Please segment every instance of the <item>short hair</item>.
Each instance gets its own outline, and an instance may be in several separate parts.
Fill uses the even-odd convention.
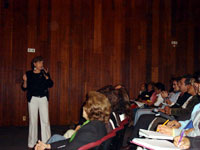
[[[151,81],[147,83],[147,88],[149,84],[150,85],[152,86],[152,89],[154,89],[155,83]]]
[[[107,97],[104,95],[98,92],[94,91],[90,91],[88,94],[88,98],[86,100],[84,107],[87,114],[88,115],[88,119],[91,120],[97,120],[102,121],[106,123],[109,121],[111,110],[111,105]]]
[[[181,77],[172,77],[170,80],[171,84],[173,81],[179,82],[181,79]]]
[[[34,69],[35,65],[34,67],[34,63],[41,61],[45,61],[44,60],[42,56],[37,56],[33,58],[31,62],[31,68]]]
[[[185,85],[191,85],[191,81],[192,75],[186,74],[188,75],[183,75],[181,79],[185,78],[186,80],[185,81]]]
[[[159,90],[164,91],[165,89],[165,85],[163,83],[157,82],[155,85],[155,87]]]
[[[193,74],[193,76],[194,78],[196,83],[200,83],[200,71],[196,72]]]

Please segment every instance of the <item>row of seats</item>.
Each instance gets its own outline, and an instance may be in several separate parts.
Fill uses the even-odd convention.
[[[126,128],[127,128],[129,120],[128,118],[124,119],[120,124],[120,126],[116,128],[109,133],[105,136],[99,140],[95,142],[89,143],[79,148],[78,150],[118,150],[122,147],[123,141],[124,136]]]

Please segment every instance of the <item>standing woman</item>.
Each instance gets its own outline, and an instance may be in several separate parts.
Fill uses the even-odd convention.
[[[23,75],[23,79],[22,88],[24,91],[27,90],[28,109],[29,113],[29,127],[28,146],[31,150],[32,149],[36,143],[38,139],[38,110],[39,110],[41,129],[41,133],[42,141],[45,142],[49,139],[51,135],[49,119],[48,104],[48,99],[49,95],[48,88],[51,88],[53,85],[53,81],[52,81],[48,72],[43,66],[43,59],[41,56],[37,56],[32,60],[31,64],[32,70],[28,71]]]

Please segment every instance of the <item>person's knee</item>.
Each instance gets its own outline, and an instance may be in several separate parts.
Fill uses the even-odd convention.
[[[62,135],[56,134],[55,134],[50,138],[56,138],[61,136]]]

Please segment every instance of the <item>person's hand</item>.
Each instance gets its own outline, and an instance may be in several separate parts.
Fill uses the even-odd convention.
[[[167,100],[164,101],[169,105],[173,104],[172,103],[168,98]]]
[[[166,91],[162,91],[161,94],[162,98],[167,98],[168,96],[168,92]]]
[[[43,66],[43,69],[47,75],[48,72],[48,68],[45,69]]]
[[[115,89],[119,89],[123,87],[121,85],[117,85],[115,88]]]
[[[23,81],[26,82],[27,81],[27,77],[25,73],[23,76]]]
[[[163,109],[158,109],[159,112],[161,112],[165,113],[165,110]]]
[[[75,129],[75,131],[78,131],[81,127],[79,124]]]
[[[193,128],[191,128],[187,130],[185,132],[186,136],[187,135],[195,129]]]
[[[180,143],[179,142],[180,136],[178,136],[174,138],[174,145],[182,149],[189,149],[190,147],[190,140],[188,138],[184,137],[182,139]]]
[[[165,125],[164,126],[162,125],[158,125],[157,130],[159,132],[166,135],[172,136],[173,134],[173,129]]]
[[[50,78],[47,76],[48,72],[48,67],[46,70],[43,66],[43,69],[45,73],[43,73],[43,74],[46,79]]]
[[[166,105],[164,109],[166,111],[164,112],[168,115],[171,115],[171,108],[167,106]]]
[[[35,150],[40,150],[51,149],[51,148],[50,144],[46,144],[40,141],[39,140],[35,147]]]
[[[173,121],[169,121],[166,126],[168,126],[170,128],[176,128],[177,129],[181,127],[181,125],[178,121],[174,120]]]

